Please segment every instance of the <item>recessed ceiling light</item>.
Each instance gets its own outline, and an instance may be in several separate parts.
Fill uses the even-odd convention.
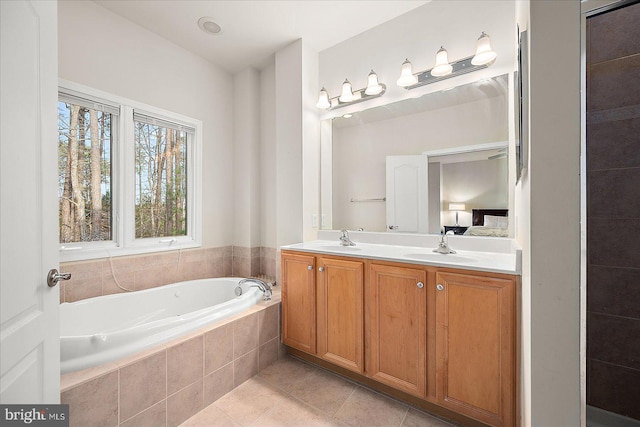
[[[347,118],[347,119],[352,117],[354,115],[350,114],[345,114],[344,113],[343,118]]]
[[[200,29],[206,33],[216,35],[221,32],[221,28],[218,24],[214,22],[213,18],[209,17],[201,17],[198,21],[198,25]]]

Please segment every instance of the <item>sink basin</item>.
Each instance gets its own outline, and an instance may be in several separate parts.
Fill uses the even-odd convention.
[[[345,252],[354,252],[359,251],[362,249],[357,247],[353,246],[329,245],[325,245],[321,246],[318,246],[317,249],[320,250],[332,251]]]
[[[442,262],[465,263],[475,262],[476,260],[473,258],[466,257],[455,254],[424,253],[413,253],[409,254],[405,254],[404,257],[426,261]]]

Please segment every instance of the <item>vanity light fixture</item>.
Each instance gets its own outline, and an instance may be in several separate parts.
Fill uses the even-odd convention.
[[[323,86],[320,92],[318,101],[316,105],[317,108],[327,109],[331,107],[331,103],[330,102],[328,93],[324,87]]]
[[[477,43],[476,52],[474,56],[471,61],[472,65],[482,65],[487,64],[491,62],[496,58],[497,54],[492,49],[490,43],[490,37],[485,33],[483,31],[481,35],[478,39]]]
[[[376,95],[382,92],[382,87],[379,83],[377,74],[372,70],[371,70],[368,76],[368,81],[367,86],[365,90],[365,94],[368,95]]]
[[[475,55],[451,62],[448,59],[448,53],[442,46],[438,51],[436,55],[436,62],[433,68],[428,70],[412,73],[411,64],[407,59],[402,65],[401,74],[397,81],[397,85],[409,90],[449,78],[454,77],[481,69],[486,68],[493,63],[497,55],[491,48],[490,39],[486,33],[482,32],[477,42]]]
[[[406,58],[402,65],[401,74],[397,81],[397,85],[402,87],[406,87],[414,85],[418,82],[418,78],[413,74],[412,70],[412,66],[411,62]]]
[[[435,65],[431,70],[431,75],[437,77],[445,76],[451,73],[453,69],[448,60],[448,51],[441,46],[436,55],[436,61]]]
[[[353,90],[352,86],[348,79],[343,82],[341,96],[330,98],[327,90],[323,87],[320,91],[318,101],[316,105],[317,108],[329,110],[364,101],[381,96],[386,92],[386,86],[378,81],[378,76],[372,69],[368,76],[368,83],[366,88],[357,90]]]
[[[353,93],[352,86],[348,79],[345,79],[342,86],[342,93],[339,98],[339,101],[345,103],[349,103],[357,99],[356,95]]]

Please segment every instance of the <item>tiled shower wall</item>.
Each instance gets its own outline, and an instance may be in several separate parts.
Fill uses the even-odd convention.
[[[640,27],[640,2],[626,7],[589,18],[587,23],[587,297],[587,401],[589,405],[640,420],[640,283],[640,239],[638,235],[640,216]]]
[[[73,274],[71,280],[60,283],[60,302],[72,302],[98,296],[124,292],[123,288],[130,290],[142,290],[187,280],[233,276],[244,277],[264,275],[275,278],[276,264],[276,248],[257,247],[251,248],[235,246],[226,246],[217,248],[193,249],[142,255],[98,259],[85,261],[61,263],[60,271]]]

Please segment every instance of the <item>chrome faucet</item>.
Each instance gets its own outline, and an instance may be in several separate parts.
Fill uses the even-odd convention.
[[[441,234],[439,238],[438,248],[432,250],[434,252],[442,254],[454,254],[457,252],[449,248],[446,232],[445,234],[444,229],[443,227],[441,230]]]
[[[255,287],[261,290],[264,294],[263,301],[270,301],[272,296],[272,288],[270,284],[260,279],[254,278],[246,278],[238,281],[238,287],[248,282],[255,283],[249,287]]]
[[[342,246],[356,246],[356,244],[352,241],[350,240],[349,235],[347,230],[341,230],[340,242]]]

